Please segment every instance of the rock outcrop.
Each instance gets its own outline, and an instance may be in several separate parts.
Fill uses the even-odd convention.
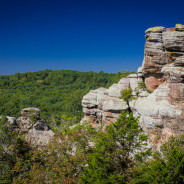
[[[48,143],[54,136],[54,132],[50,129],[45,120],[41,119],[40,118],[40,111],[38,108],[34,108],[30,107],[31,108],[26,108],[21,110],[21,115],[23,115],[16,120],[14,119],[16,118],[9,117],[8,120],[11,124],[13,122],[16,129],[17,132],[18,130],[19,135],[24,135],[25,137],[25,141],[32,147],[37,148],[41,148],[48,144]]]
[[[119,117],[121,110],[128,110],[133,112],[135,116],[140,116],[140,124],[149,135],[150,139],[155,147],[159,147],[163,141],[165,141],[172,135],[178,135],[184,131],[184,26],[179,24],[174,28],[155,27],[146,30],[146,38],[144,58],[142,66],[138,68],[137,74],[131,74],[126,78],[122,78],[117,84],[113,84],[109,89],[101,88],[91,91],[86,95],[84,96],[82,101],[83,111],[85,115],[81,121],[90,121],[93,126],[98,126],[99,124],[113,122]],[[136,98],[128,103],[119,98],[121,91],[128,88],[132,88],[132,95]],[[140,85],[145,83],[146,89],[141,88]]]
[[[125,110],[129,108],[126,102],[119,98],[120,95],[122,90],[127,89],[129,88],[130,84],[130,80],[124,78],[120,80],[118,84],[113,84],[109,89],[101,88],[100,88],[96,90],[91,90],[88,94],[84,96],[82,101],[83,111],[85,115],[85,117],[81,120],[84,121],[89,121],[91,122],[93,126],[97,126],[103,122],[113,122],[118,118],[121,111],[121,110]]]
[[[154,90],[161,84],[165,81],[164,74],[164,70],[162,70],[163,67],[171,64],[177,62],[176,59],[177,60],[184,56],[184,35],[183,26],[178,24],[175,28],[171,28],[167,29],[163,27],[156,27],[146,30],[146,38],[145,51],[144,56],[143,67],[142,67],[146,85],[148,89],[153,91]]]

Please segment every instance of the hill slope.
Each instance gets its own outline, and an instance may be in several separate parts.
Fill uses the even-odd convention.
[[[0,114],[4,115],[8,115],[18,117],[20,110],[26,107],[35,107],[40,108],[42,118],[48,119],[49,117],[65,115],[72,118],[74,117],[78,120],[80,120],[82,115],[82,110],[81,103],[82,97],[92,89],[95,89],[101,87],[108,87],[113,83],[119,80],[122,75],[121,73],[116,74],[100,72],[99,73],[91,72],[84,72],[65,70],[59,70],[53,71],[48,69],[43,71],[23,73],[17,73],[13,75],[0,75]],[[131,73],[129,72],[124,72],[124,75]]]

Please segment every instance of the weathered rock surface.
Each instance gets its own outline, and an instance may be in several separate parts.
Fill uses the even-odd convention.
[[[90,121],[94,127],[104,122],[105,123],[114,122],[119,117],[121,110],[131,110],[134,114],[134,116],[140,116],[139,123],[148,134],[153,145],[157,148],[172,135],[178,135],[183,132],[184,134],[184,26],[179,24],[174,28],[169,28],[159,27],[151,28],[146,31],[146,40],[143,66],[138,68],[137,74],[132,74],[125,78],[120,80],[118,84],[114,84],[108,89],[102,88],[90,91],[87,95],[85,95],[82,101],[83,111],[85,115],[82,121]],[[132,93],[136,98],[128,103],[119,98],[122,90],[127,89],[132,88]],[[138,82],[144,82],[147,88],[153,92],[149,93],[144,89],[139,89]]]
[[[38,108],[28,107],[30,108],[25,108],[21,110],[21,115],[25,117],[31,117],[31,116],[35,118],[38,118],[39,120],[40,116],[40,110]]]
[[[25,141],[32,147],[42,148],[43,147],[48,144],[48,143],[54,136],[54,132],[50,129],[45,120],[41,119],[40,118],[40,111],[38,108],[34,108],[30,107],[31,108],[26,108],[21,110],[21,114],[22,116],[18,118],[14,124],[16,126],[16,130],[18,131],[20,135],[25,135]]]
[[[6,116],[6,117],[8,121],[11,125],[15,125],[16,123],[16,118],[14,117]]]
[[[102,123],[103,122],[112,122],[118,118],[122,109],[126,110],[128,107],[127,102],[126,102],[121,99],[119,99],[122,90],[127,89],[130,87],[130,80],[128,79],[123,78],[117,83],[119,84],[113,84],[109,89],[101,88],[100,88],[96,90],[91,90],[88,94],[84,96],[82,101],[83,111],[85,115],[85,116],[81,121],[81,122],[85,121],[89,121],[91,122],[93,126],[95,126]],[[133,86],[134,82],[132,82]]]
[[[183,26],[179,24],[174,28],[169,28],[167,29],[163,27],[159,27],[151,28],[146,31],[146,40],[144,57],[144,61],[142,67],[146,85],[148,89],[154,91],[158,86],[164,82],[164,73],[161,69],[166,65],[173,63],[175,63],[178,58],[184,56],[184,35]]]

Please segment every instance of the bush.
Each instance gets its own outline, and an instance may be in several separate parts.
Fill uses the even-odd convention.
[[[161,152],[155,152],[153,156],[153,159],[144,163],[140,165],[134,173],[134,178],[129,182],[133,184],[150,183],[154,183],[175,184],[179,184],[184,183],[184,136],[183,136],[179,138],[177,138],[171,137],[170,140],[161,147]]]
[[[131,88],[127,88],[129,89],[125,89],[121,91],[121,94],[120,99],[122,99],[128,103],[130,101],[134,99],[133,95],[132,97],[132,92]]]
[[[149,93],[153,92],[152,91],[147,89],[146,84],[143,82],[138,82],[138,86],[136,87],[135,91],[137,95],[141,92],[139,91],[147,91]]]
[[[123,111],[119,119],[114,123],[106,127],[105,133],[99,133],[95,148],[94,147],[93,153],[90,158],[86,165],[82,174],[81,181],[83,183],[113,183],[111,184],[118,183],[126,183],[129,178],[129,169],[134,166],[135,160],[134,161],[135,150],[140,151],[145,142],[147,138],[143,133],[141,128],[138,123],[138,119],[133,117],[133,115],[131,112],[130,114]]]
[[[14,167],[14,168],[18,173],[16,177],[14,177],[14,184],[19,183],[25,184],[44,183],[53,183],[57,184],[64,183],[75,184],[79,183],[80,176],[82,168],[85,164],[89,156],[92,152],[93,147],[90,147],[89,144],[90,141],[95,141],[96,134],[96,130],[87,123],[82,125],[77,125],[74,129],[65,130],[65,132],[60,133],[60,136],[56,136],[43,150],[33,150],[30,157],[27,158],[27,160],[19,160]]]
[[[13,179],[16,174],[13,169],[17,161],[21,156],[27,152],[29,148],[28,148],[23,139],[20,139],[22,138],[18,136],[17,132],[14,131],[14,126],[7,122],[7,120],[5,117],[1,117],[0,120],[0,183],[5,183],[7,184],[12,183]]]

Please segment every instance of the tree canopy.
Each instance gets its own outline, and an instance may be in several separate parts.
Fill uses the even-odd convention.
[[[43,71],[23,73],[17,73],[13,75],[0,75],[0,115],[7,115],[17,117],[19,116],[20,110],[26,107],[35,107],[40,108],[41,112],[41,117],[47,119],[57,119],[64,115],[70,118],[75,118],[78,122],[82,116],[82,108],[81,103],[82,97],[86,94],[91,90],[101,87],[108,87],[112,84],[119,81],[122,76],[124,77],[131,73],[127,71],[120,72],[116,74],[100,72],[99,73],[93,72],[83,72],[67,70],[59,70],[53,71],[48,69]]]

